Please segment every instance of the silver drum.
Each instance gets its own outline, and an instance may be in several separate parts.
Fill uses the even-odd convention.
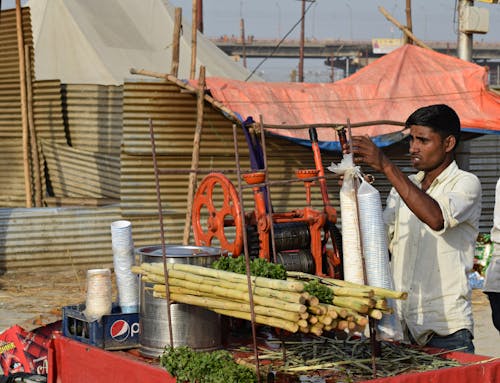
[[[188,346],[197,350],[213,350],[221,347],[221,326],[220,315],[212,311],[200,307],[179,303],[172,303],[170,307],[171,313],[173,346]],[[141,281],[140,286],[140,312],[139,316],[140,326],[139,340],[140,344],[140,352],[143,356],[155,358],[160,356],[163,352],[165,347],[170,345],[170,340],[168,322],[167,303],[165,299],[154,298],[152,291],[153,284]],[[222,252],[220,248],[198,246],[166,245],[167,263],[181,263],[202,266],[209,266],[215,260],[219,258]],[[136,253],[140,258],[140,262],[155,263],[163,263],[161,244],[137,248]]]

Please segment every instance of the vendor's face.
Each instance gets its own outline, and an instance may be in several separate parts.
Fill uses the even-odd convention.
[[[451,136],[443,138],[436,132],[432,128],[418,125],[412,125],[410,128],[410,147],[409,152],[411,157],[411,161],[414,168],[420,171],[430,172],[441,167],[444,169],[451,162],[451,152],[455,144],[455,138]]]

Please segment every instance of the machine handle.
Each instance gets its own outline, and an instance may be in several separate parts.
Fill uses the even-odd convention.
[[[309,129],[309,134],[311,143],[317,143],[318,141],[317,133],[316,128],[312,127],[310,128]]]

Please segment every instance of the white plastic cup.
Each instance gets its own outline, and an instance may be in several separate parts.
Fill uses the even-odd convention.
[[[138,276],[131,272],[131,267],[135,264],[134,253],[134,248],[132,236],[132,226],[130,221],[125,220],[113,221],[111,225],[111,230],[113,257],[113,261],[118,291],[118,302],[123,313],[131,313],[138,312],[139,306],[139,285]]]
[[[103,315],[110,315],[112,308],[112,297],[111,274],[110,269],[91,269],[87,271],[86,305],[85,311],[84,313],[87,318],[92,321],[96,320],[99,321]]]

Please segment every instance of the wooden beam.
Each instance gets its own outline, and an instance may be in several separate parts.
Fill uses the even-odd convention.
[[[205,67],[201,65],[198,82],[197,103],[197,115],[196,124],[193,142],[193,148],[191,168],[192,172],[189,173],[189,178],[186,216],[183,239],[183,245],[189,245],[189,240],[191,225],[191,219],[194,193],[196,188],[197,172],[199,165],[199,156],[204,113],[205,87]]]
[[[390,21],[397,27],[407,36],[412,39],[415,43],[417,45],[424,48],[432,50],[432,48],[431,48],[422,41],[415,36],[409,29],[398,22],[384,7],[380,6],[378,8],[381,13]]]
[[[180,38],[182,23],[182,8],[176,7],[175,10],[175,15],[174,28],[173,39],[172,60],[171,69],[170,73],[174,76],[178,76],[179,63],[180,51]]]
[[[22,133],[23,168],[24,169],[25,199],[26,208],[32,208],[32,200],[31,181],[29,161],[30,161],[28,148],[29,144],[28,124],[26,104],[27,98],[26,86],[25,69],[24,40],[23,36],[21,4],[20,0],[16,0],[16,25],[19,65],[19,66],[21,101]]]

